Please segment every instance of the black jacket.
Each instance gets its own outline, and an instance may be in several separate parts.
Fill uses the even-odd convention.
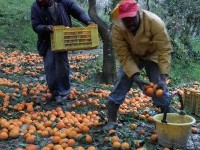
[[[48,8],[39,6],[36,2],[33,3],[31,9],[31,15],[32,27],[34,31],[38,34],[38,37],[37,48],[40,55],[43,56],[47,53],[46,52],[51,45],[50,39],[50,35],[51,31],[46,27],[49,25],[62,25],[70,27],[72,26],[71,16],[75,18],[86,25],[88,25],[88,21],[89,23],[91,20],[87,14],[80,8],[74,0],[57,0],[58,4],[57,5],[57,10],[58,14],[59,22],[55,23],[54,19],[52,17],[48,11]]]

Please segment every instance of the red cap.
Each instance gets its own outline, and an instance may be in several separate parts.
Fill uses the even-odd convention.
[[[137,13],[139,9],[139,7],[136,1],[134,0],[124,0],[121,4],[120,2],[118,9],[119,7],[119,12],[118,19],[121,19],[125,17],[132,17],[136,16]]]

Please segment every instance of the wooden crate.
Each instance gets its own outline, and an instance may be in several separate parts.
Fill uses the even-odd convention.
[[[191,89],[184,89],[184,98],[183,100],[185,108],[189,109],[191,112],[192,113],[194,113],[195,115],[196,111],[196,106],[197,108],[196,103],[196,102],[198,98],[198,96],[200,92],[200,91]]]
[[[199,116],[200,118],[200,93],[197,94],[196,102],[195,115]]]

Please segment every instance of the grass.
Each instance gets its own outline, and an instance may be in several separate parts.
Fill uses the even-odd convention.
[[[28,50],[29,51],[35,51],[36,49],[36,35],[33,31],[31,27],[30,16],[30,10],[33,0],[10,0],[4,1],[6,0],[0,0],[0,45],[10,48],[14,48],[18,49],[22,51]]]
[[[178,86],[181,86],[181,84],[189,83],[195,81],[199,81],[200,77],[200,70],[199,61],[196,61],[191,59],[187,61],[181,60],[174,60],[172,61],[171,74],[170,73],[171,80],[173,84],[171,85],[176,86],[174,85]]]

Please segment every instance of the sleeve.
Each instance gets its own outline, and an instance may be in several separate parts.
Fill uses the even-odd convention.
[[[162,22],[160,18],[157,22],[155,21],[152,22],[152,26],[151,30],[153,37],[153,42],[155,47],[158,54],[158,64],[161,74],[165,74],[169,75],[171,63],[171,57],[172,47],[169,36],[168,35],[167,30],[163,22]]]
[[[115,25],[113,25],[112,30],[112,44],[117,56],[122,67],[125,73],[129,78],[134,74],[139,73],[140,71],[135,61],[132,56],[131,52],[130,52],[128,43],[126,41],[122,35],[121,30]]]
[[[88,23],[92,21],[86,12],[73,0],[68,0],[67,3],[68,1],[68,6],[70,7],[68,7],[70,15],[74,16],[73,17],[86,25],[90,24]]]
[[[31,8],[31,19],[32,27],[35,32],[39,34],[50,33],[51,32],[47,27],[47,25],[45,25],[41,24],[40,18],[38,13],[35,7],[33,5]]]

